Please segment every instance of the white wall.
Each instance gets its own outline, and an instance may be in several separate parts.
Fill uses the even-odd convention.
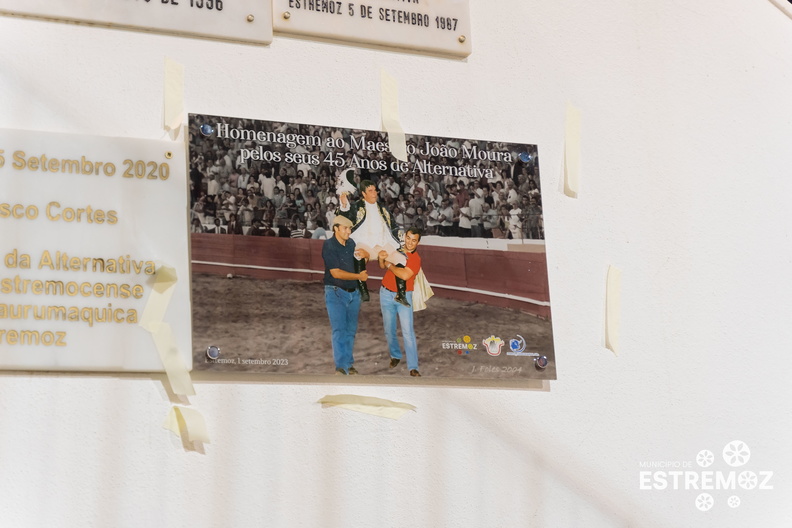
[[[158,377],[13,373],[0,374],[0,516],[3,526],[230,526],[314,527],[645,526],[788,526],[792,523],[790,431],[792,251],[789,208],[792,124],[792,22],[767,0],[676,2],[471,1],[474,52],[466,62],[279,38],[266,48],[0,17],[0,127],[160,139],[164,56],[186,65],[186,108],[192,112],[374,129],[379,127],[379,68],[386,68],[399,82],[402,125],[410,133],[538,143],[542,170],[551,296],[559,377],[548,392],[431,388],[271,384],[249,378],[199,382],[192,404],[205,415],[213,442],[192,451],[160,426],[171,403]],[[706,513],[695,509],[696,490],[639,490],[640,462],[693,460],[702,448],[714,451],[721,470],[720,450],[731,440],[744,440],[752,451],[749,469],[774,471],[773,490],[714,491],[716,506]],[[583,173],[578,200],[560,195],[564,105],[569,100],[582,109]],[[413,403],[419,410],[397,421],[318,407],[322,395],[347,391]],[[617,357],[602,347],[605,274],[610,262],[623,270],[622,354]],[[731,493],[742,497],[738,509],[724,504]]]

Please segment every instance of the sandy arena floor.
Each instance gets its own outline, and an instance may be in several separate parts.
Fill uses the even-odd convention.
[[[232,279],[217,275],[193,274],[193,329],[194,369],[227,372],[259,372],[316,375],[334,375],[329,323],[321,283],[278,280],[261,280],[237,275]],[[474,303],[464,303],[435,296],[427,303],[428,309],[415,313],[415,328],[418,344],[420,371],[423,376],[466,379],[550,379],[556,377],[551,323],[526,313]],[[389,369],[389,356],[383,331],[378,294],[372,291],[370,302],[362,304],[354,351],[355,366],[361,375],[408,376],[405,360],[394,369]],[[538,352],[552,360],[545,371],[536,370],[533,357],[507,355],[510,340],[522,335],[526,343],[525,352]],[[492,335],[499,337],[505,342],[499,356],[490,356],[481,341]],[[443,347],[444,343],[457,343],[468,335],[477,348],[461,355],[455,350]],[[210,361],[205,354],[208,345],[221,347],[220,362]]]

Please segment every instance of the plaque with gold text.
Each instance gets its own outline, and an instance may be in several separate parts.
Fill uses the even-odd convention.
[[[183,365],[191,366],[190,300],[187,233],[184,224],[186,216],[186,168],[183,144],[169,141],[59,134],[45,132],[0,129],[0,365],[0,369],[49,370],[159,371],[163,370],[159,350],[181,355]],[[154,334],[161,336],[159,348]]]
[[[73,22],[91,25],[167,33],[256,44],[268,44],[272,41],[271,0],[102,0],[87,2],[66,2],[59,0],[0,0],[0,14]]]

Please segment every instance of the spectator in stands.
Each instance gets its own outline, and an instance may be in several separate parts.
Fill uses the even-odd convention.
[[[249,183],[250,178],[247,169],[243,167],[240,169],[238,178],[236,184],[237,188],[246,191]]]
[[[246,188],[247,193],[248,192],[252,192],[258,195],[261,195],[260,186],[257,180],[251,177]]]
[[[306,227],[304,221],[298,221],[292,220],[290,225],[291,227],[290,238],[306,238]],[[310,234],[308,234],[308,238],[310,238]]]
[[[267,222],[263,222],[262,228],[264,231],[264,236],[274,237],[278,237],[278,233],[272,228],[273,224]]]
[[[542,210],[536,197],[529,197],[528,202],[526,220],[527,238],[534,239],[544,239],[543,226]]]
[[[243,234],[242,225],[238,220],[236,214],[232,213],[229,216],[229,221],[226,227],[226,234],[239,235]]]
[[[315,210],[311,204],[306,204],[306,209],[303,218],[305,222],[306,227],[309,231],[313,231],[317,227],[317,223],[319,219],[320,215],[319,211]]]
[[[403,230],[406,222],[406,217],[403,210],[399,205],[394,205],[392,209],[393,218],[395,222],[399,229]]]
[[[424,208],[420,207],[416,207],[416,212],[412,227],[419,229],[423,233],[426,229],[426,217]]]
[[[259,183],[261,190],[263,194],[267,199],[272,200],[274,196],[274,190],[276,186],[276,181],[273,175],[268,171],[265,173],[261,173],[259,176]]]
[[[220,162],[217,160],[215,160],[214,163],[209,166],[208,170],[208,174],[210,178],[218,182],[218,186],[221,180],[219,166],[220,168]],[[210,196],[212,195],[210,191]]]
[[[261,222],[258,220],[254,220],[251,228],[248,232],[248,236],[265,236],[264,233]]]
[[[207,233],[222,234],[226,234],[226,230],[222,227],[221,222],[219,218],[215,218],[214,223],[214,227],[210,228],[206,231]]]
[[[490,204],[485,202],[482,206],[482,211],[480,224],[484,238],[493,238],[493,228],[495,228],[497,224],[497,214],[494,209],[491,209]]]
[[[424,210],[426,209],[426,205],[427,203],[423,195],[421,190],[415,190],[412,194],[414,200],[412,205],[417,208],[419,207]]]
[[[321,185],[320,190],[316,194],[317,201],[320,206],[326,208],[328,204],[327,198],[334,194],[330,190],[330,184],[324,181]]]
[[[518,240],[523,238],[522,215],[522,211],[518,205],[514,205],[509,212],[509,238]]]
[[[406,208],[408,203],[404,194],[399,194],[397,198],[396,197],[395,202],[389,202],[392,208],[393,207]]]
[[[325,225],[330,225],[337,214],[336,208],[336,204],[330,202],[327,206],[325,217],[326,220]]]
[[[305,195],[305,200],[306,206],[311,205],[314,209],[318,209],[318,200],[313,189],[309,188]]]
[[[514,207],[519,206],[520,200],[520,195],[515,188],[514,183],[511,179],[506,181],[506,190],[505,188],[506,195],[506,199],[509,204]]]
[[[203,224],[205,220],[205,207],[207,199],[205,193],[201,192],[197,200],[193,205],[192,209],[191,218],[195,218],[199,219],[200,223]]]
[[[316,229],[312,232],[311,237],[313,239],[327,239],[327,233],[324,227],[324,222],[321,218],[317,220],[317,225]]]
[[[440,225],[440,215],[439,211],[432,202],[428,202],[425,214],[426,220],[426,235],[435,235],[439,234],[438,230]]]
[[[213,198],[220,194],[220,184],[218,180],[216,175],[210,175],[208,185],[207,193],[209,198]]]
[[[458,182],[458,187],[456,190],[456,204],[458,205],[459,209],[469,202],[469,194],[466,185],[461,178]]]
[[[482,200],[489,205],[491,209],[495,207],[495,202],[490,189],[489,185],[482,186]]]
[[[404,219],[403,230],[405,231],[414,225],[416,214],[416,209],[411,203],[404,212]]]
[[[280,172],[276,177],[276,187],[280,189],[281,193],[285,194],[288,188],[286,182],[288,179],[285,168],[281,168]]]
[[[288,226],[288,220],[282,219],[278,219],[276,221],[278,237],[285,238],[291,238],[291,230]]]
[[[191,223],[190,230],[191,233],[204,233],[205,231],[203,226],[199,218],[195,217],[192,221]]]
[[[299,188],[295,188],[294,192],[292,194],[295,208],[297,213],[301,215],[305,213],[306,209],[306,204],[304,196]]]
[[[454,212],[452,207],[448,198],[444,198],[441,203],[438,217],[439,223],[439,234],[442,236],[453,236],[453,218]]]
[[[440,195],[440,186],[434,179],[433,175],[429,174],[425,176],[425,183],[427,190],[427,196],[430,200],[435,201]],[[428,190],[431,190],[431,197],[429,194]]]
[[[262,202],[262,196],[254,191],[253,189],[249,189],[245,195],[247,202],[251,209],[256,208],[261,208]]]
[[[298,169],[297,174],[294,182],[291,186],[292,189],[299,192],[299,197],[299,198],[304,200],[304,197],[307,191],[307,184],[304,180],[304,171]],[[294,198],[298,197],[296,193]]]
[[[527,194],[530,198],[532,197],[537,198],[540,196],[540,192],[535,181],[532,179],[527,180],[527,185],[528,189]]]
[[[391,198],[395,198],[399,195],[401,191],[400,186],[394,179],[393,175],[389,175],[387,179],[386,188],[387,195]]]
[[[496,206],[500,209],[502,205],[511,205],[508,201],[507,194],[505,190],[500,190],[495,194]]]
[[[251,226],[253,218],[253,208],[249,204],[248,198],[243,198],[240,206],[238,210],[238,218],[242,226]]]
[[[480,222],[483,211],[482,207],[484,202],[481,196],[474,190],[472,193],[470,193],[471,198],[468,203],[468,213],[470,218],[471,228],[471,237],[484,237],[483,230]]]
[[[221,209],[225,212],[232,213],[236,213],[237,207],[236,197],[232,195],[228,190],[223,193],[223,199],[221,205]]]
[[[290,219],[297,214],[297,209],[294,201],[291,196],[287,196],[284,201],[281,207],[286,213],[286,217]]]
[[[499,232],[496,238],[509,238],[509,227],[510,213],[511,207],[507,203],[503,203],[499,208],[498,222],[496,228]]]
[[[273,198],[270,200],[276,210],[280,209],[285,199],[281,189],[278,187],[276,187],[273,192]]]
[[[196,202],[203,191],[203,181],[204,177],[203,166],[203,156],[199,156],[192,164],[190,172],[191,205]]]
[[[465,204],[463,207],[459,208],[458,236],[467,238],[472,236],[472,225],[473,219],[472,219],[469,205]]]
[[[460,236],[459,233],[460,218],[461,214],[460,212],[460,208],[457,202],[452,202],[452,209],[453,213],[452,220],[451,236]]]
[[[218,174],[221,182],[222,181],[230,182],[232,173],[232,170],[230,164],[226,162],[225,158],[221,158],[217,160],[218,170]]]

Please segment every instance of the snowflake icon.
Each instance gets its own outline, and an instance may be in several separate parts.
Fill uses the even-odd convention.
[[[712,495],[708,493],[702,493],[697,496],[695,503],[697,508],[701,511],[708,511],[713,507],[714,503],[714,499]]]
[[[732,508],[736,508],[740,506],[741,501],[739,497],[735,495],[729,497],[727,502],[728,506]]]
[[[758,483],[758,478],[757,474],[751,471],[742,471],[738,476],[738,483],[741,488],[748,490],[754,489]]]
[[[714,453],[711,451],[706,449],[699,452],[696,457],[696,461],[700,467],[708,467],[713,464],[714,460]]]
[[[725,446],[723,450],[723,456],[724,460],[729,466],[736,467],[742,466],[747,463],[750,458],[751,454],[750,450],[744,442],[738,441],[732,441]]]

